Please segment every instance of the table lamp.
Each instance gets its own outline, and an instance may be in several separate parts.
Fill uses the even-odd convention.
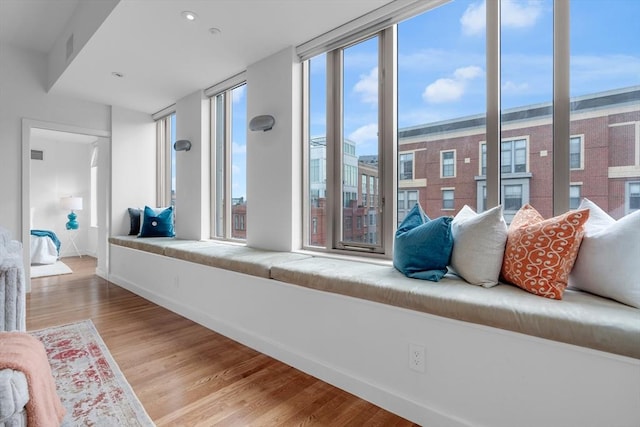
[[[82,197],[69,196],[61,198],[61,208],[72,211],[67,215],[68,221],[66,224],[66,230],[77,230],[79,225],[76,219],[77,217],[74,211],[78,210],[82,210],[83,206],[83,201]]]

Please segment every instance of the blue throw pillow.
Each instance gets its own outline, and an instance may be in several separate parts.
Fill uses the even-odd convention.
[[[420,205],[416,204],[407,215],[398,228],[395,235],[393,266],[408,277],[433,281],[438,281],[446,274],[453,247],[453,237],[451,231],[451,225],[452,217],[440,217],[431,221],[424,213]]]
[[[174,231],[173,210],[171,206],[158,213],[148,206],[145,206],[144,211],[144,217],[140,233],[138,237],[174,237],[175,235]]]

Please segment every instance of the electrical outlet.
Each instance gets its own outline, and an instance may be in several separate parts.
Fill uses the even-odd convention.
[[[408,359],[410,369],[419,372],[425,372],[425,347],[418,344],[410,343],[409,346],[409,361]]]

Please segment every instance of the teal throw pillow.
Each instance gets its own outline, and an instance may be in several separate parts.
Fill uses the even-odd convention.
[[[140,233],[138,237],[174,237],[175,235],[174,230],[173,207],[171,206],[157,213],[151,208],[145,205],[144,212],[144,216]]]
[[[453,246],[453,237],[451,231],[451,225],[452,217],[441,217],[431,220],[425,214],[419,204],[416,204],[398,227],[395,236],[393,262],[393,266],[408,277],[433,281],[439,281],[447,272],[447,267],[451,257]]]

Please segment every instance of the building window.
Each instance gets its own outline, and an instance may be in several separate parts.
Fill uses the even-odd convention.
[[[362,173],[361,178],[361,184],[362,202],[362,206],[367,206],[367,201],[368,203],[367,196],[367,188],[368,190],[367,183],[367,175]]]
[[[572,184],[574,185],[570,185],[570,201],[569,205],[570,209],[574,210],[578,208],[580,204],[581,196],[581,191],[582,185],[576,184]]]
[[[527,142],[523,139],[517,139],[519,140],[505,141],[501,142],[501,173],[519,173],[527,171],[526,158],[527,160]],[[486,166],[486,158],[485,160],[485,168]]]
[[[161,118],[156,121],[157,151],[157,160],[156,165],[157,171],[156,184],[157,182],[156,194],[157,204],[160,206],[175,206],[176,188],[176,154],[173,145],[176,140],[176,114],[172,113],[165,117]]]
[[[625,210],[625,215],[635,211],[640,210],[640,181],[631,181],[626,183],[625,200],[626,209]]]
[[[582,156],[582,138],[578,136],[579,137],[570,137],[570,169],[583,169]]]
[[[224,239],[246,239],[246,212],[247,208],[246,189],[246,84],[242,83],[211,97],[212,147],[212,191],[211,200],[212,224],[211,222],[212,237]],[[233,224],[228,219],[232,218]]]
[[[445,210],[453,210],[454,208],[454,190],[452,189],[443,189],[442,192],[442,209]]]
[[[418,201],[418,190],[398,190],[397,197],[397,217],[398,225],[404,219],[406,215],[415,205]]]
[[[405,153],[399,155],[399,180],[413,180],[413,163],[414,153]]]
[[[504,193],[504,211],[518,211],[523,204],[523,192],[522,185],[503,185]]]
[[[441,178],[456,177],[455,162],[455,150],[449,150],[445,151],[441,151]]]
[[[481,143],[480,148],[480,154],[481,162],[480,175],[482,176],[486,176],[487,160],[486,147],[486,143]]]

